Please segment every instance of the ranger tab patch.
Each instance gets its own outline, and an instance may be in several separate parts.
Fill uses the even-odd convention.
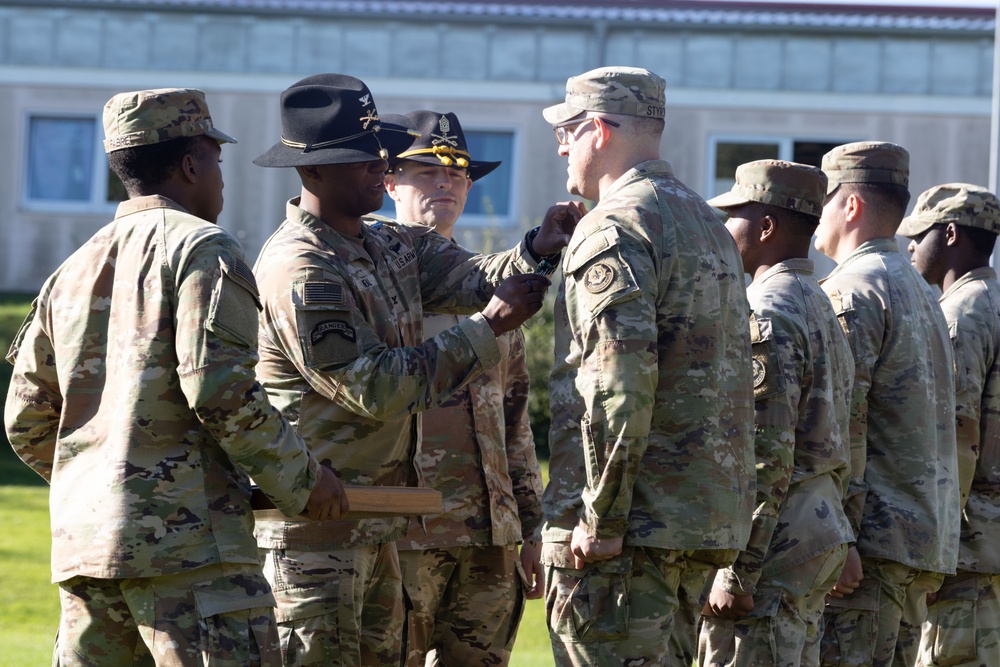
[[[341,320],[327,320],[317,323],[310,333],[310,340],[313,346],[324,339],[328,334],[335,334],[351,342],[356,342],[356,334],[355,329],[346,322]]]

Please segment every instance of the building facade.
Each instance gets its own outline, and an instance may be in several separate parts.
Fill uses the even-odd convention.
[[[280,136],[278,93],[296,80],[322,71],[350,73],[368,83],[383,114],[424,108],[458,113],[476,159],[504,160],[504,167],[475,185],[457,238],[471,248],[498,249],[511,243],[555,201],[565,200],[566,167],[540,109],[562,99],[566,77],[609,63],[647,67],[667,79],[667,113],[663,152],[682,179],[708,198],[729,187],[736,164],[767,156],[815,163],[832,144],[875,138],[899,143],[911,151],[913,196],[932,185],[953,180],[988,185],[994,22],[994,9],[958,8],[946,0],[937,7],[907,8],[677,0],[576,0],[571,2],[371,0],[6,0],[0,8],[0,155],[8,166],[0,183],[0,291],[34,292],[53,269],[112,216],[121,188],[108,172],[101,144],[100,112],[106,99],[123,90],[175,86],[205,89],[216,125],[240,141],[224,149],[225,207],[219,223],[240,238],[251,260],[283,216],[285,201],[299,192],[294,171],[262,169],[250,163]]]

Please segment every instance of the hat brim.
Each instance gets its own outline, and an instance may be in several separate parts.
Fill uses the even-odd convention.
[[[935,224],[935,221],[925,219],[918,216],[909,216],[903,219],[896,233],[907,238],[915,238],[929,229]]]
[[[238,143],[236,139],[229,135],[224,133],[213,127],[204,134],[220,143],[231,143],[235,144]]]
[[[743,205],[749,203],[749,199],[731,191],[729,191],[710,199],[707,203],[711,206],[718,209],[724,209]]]
[[[265,167],[281,167],[314,166],[328,164],[343,164],[373,161],[383,159],[381,155],[382,148],[374,134],[369,134],[357,140],[340,145],[306,151],[300,148],[291,147],[281,142],[276,143],[267,151],[252,161],[255,165]]]
[[[490,162],[486,161],[470,161],[468,169],[469,176],[472,181],[476,181],[482,178],[497,169],[502,163],[501,161]]]
[[[542,114],[545,120],[551,125],[556,126],[571,120],[587,112],[585,110],[573,107],[565,103],[561,103],[543,109]]]

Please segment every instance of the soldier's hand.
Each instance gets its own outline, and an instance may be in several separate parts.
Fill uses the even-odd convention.
[[[349,502],[343,484],[334,472],[325,465],[321,466],[320,480],[314,488],[307,502],[303,515],[312,520],[323,521],[333,521],[343,519],[349,510]]]
[[[532,249],[539,255],[545,256],[558,252],[567,245],[578,222],[588,212],[582,202],[559,202],[548,209],[545,214],[538,233],[532,241]]]
[[[722,588],[713,586],[708,599],[702,613],[728,619],[737,619],[746,616],[754,607],[753,595],[738,595],[728,592]]]
[[[856,546],[851,546],[848,550],[847,557],[844,568],[841,573],[838,582],[830,592],[829,597],[841,599],[857,590],[863,578],[863,571],[860,556]]]
[[[551,283],[548,278],[535,274],[523,274],[509,277],[500,284],[482,313],[494,334],[498,336],[518,327],[540,310],[546,290]]]
[[[609,538],[599,538],[589,535],[581,526],[577,526],[573,532],[571,543],[571,550],[574,556],[577,569],[583,569],[585,564],[609,559],[621,554],[623,547],[623,537]]]
[[[544,572],[540,562],[540,545],[536,542],[529,540],[525,540],[522,545],[520,551],[520,561],[523,570],[527,578],[529,589],[525,595],[526,599],[537,599],[543,596],[543,586]]]

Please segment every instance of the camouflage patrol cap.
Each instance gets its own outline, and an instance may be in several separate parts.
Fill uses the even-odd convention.
[[[826,194],[827,177],[820,169],[807,165],[778,160],[765,159],[742,164],[737,168],[735,176],[736,181],[731,190],[710,200],[708,204],[721,209],[735,207],[751,202],[756,202],[796,211],[817,217],[821,215]]]
[[[908,188],[909,166],[909,153],[899,145],[886,142],[855,142],[836,147],[823,156],[821,168],[828,177],[828,193],[832,193],[839,185],[846,183],[895,184]]]
[[[221,143],[236,143],[236,139],[214,128],[203,91],[195,89],[168,88],[119,93],[106,103],[103,114],[103,123],[105,135],[104,145],[106,153],[130,147],[154,144],[178,138],[205,135]]]
[[[602,67],[567,79],[565,102],[543,109],[543,118],[552,125],[559,125],[575,118],[588,111],[662,119],[665,115],[665,80],[647,69],[627,67]]]
[[[900,235],[907,237],[916,237],[935,225],[952,223],[986,230],[995,234],[1000,234],[1000,202],[994,194],[985,188],[965,183],[951,183],[935,186],[921,193],[911,215],[904,219],[898,231]]]

